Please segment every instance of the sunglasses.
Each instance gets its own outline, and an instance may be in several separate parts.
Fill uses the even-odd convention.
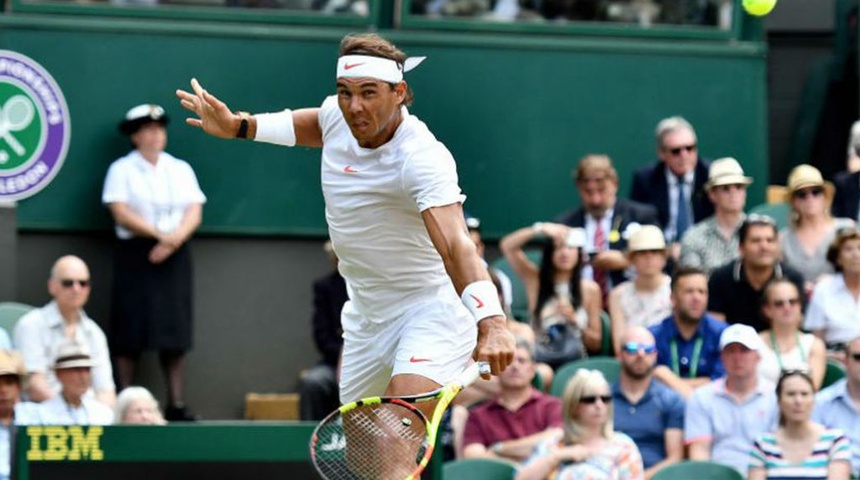
[[[656,344],[649,344],[634,342],[627,342],[623,347],[623,352],[630,354],[637,354],[640,350],[647,354],[650,354],[656,352]]]
[[[800,299],[795,297],[796,298],[772,300],[771,305],[778,308],[790,305],[791,306],[795,306],[800,304]]]
[[[67,288],[72,288],[76,283],[82,288],[87,288],[90,284],[90,280],[80,279],[63,279],[59,281],[62,287]]]
[[[810,196],[817,197],[823,195],[825,189],[818,187],[814,187],[816,188],[811,188],[807,189],[799,190],[793,193],[793,197],[799,199],[805,199]]]
[[[691,145],[669,148],[665,149],[673,155],[678,156],[683,150],[689,153],[695,151],[697,147],[696,143]]]
[[[608,395],[591,395],[589,396],[584,396],[580,398],[580,403],[585,404],[595,404],[599,398],[602,402],[602,403],[606,404],[611,403],[612,397]]]

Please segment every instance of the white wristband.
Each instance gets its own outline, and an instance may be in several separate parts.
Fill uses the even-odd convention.
[[[254,115],[257,125],[254,141],[274,144],[286,146],[295,146],[296,142],[296,137],[291,110],[287,109],[281,112],[260,114]]]
[[[477,322],[485,318],[493,316],[504,316],[504,312],[499,301],[498,291],[492,281],[484,280],[470,283],[463,291],[461,298],[464,304],[471,313]]]

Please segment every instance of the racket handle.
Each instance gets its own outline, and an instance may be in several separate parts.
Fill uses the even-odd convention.
[[[480,361],[472,364],[463,372],[457,382],[464,388],[469,386],[473,383],[483,374],[489,374],[491,370],[488,362]]]

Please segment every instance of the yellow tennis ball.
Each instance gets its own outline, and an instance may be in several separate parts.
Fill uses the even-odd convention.
[[[756,16],[762,16],[766,15],[772,11],[778,0],[743,0],[743,7],[747,13]]]

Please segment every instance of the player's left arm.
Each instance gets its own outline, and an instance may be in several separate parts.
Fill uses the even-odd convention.
[[[513,361],[514,347],[514,339],[506,325],[506,319],[500,304],[498,295],[483,261],[478,254],[475,244],[468,235],[463,211],[460,202],[448,205],[428,208],[422,211],[422,218],[433,244],[443,260],[447,272],[457,292],[478,322],[478,341],[474,356],[476,360],[489,362],[493,375],[498,375]]]

